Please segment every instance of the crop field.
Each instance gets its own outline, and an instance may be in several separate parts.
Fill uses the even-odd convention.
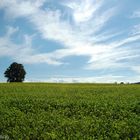
[[[98,140],[127,140],[131,139],[136,140],[140,139],[140,85],[135,85],[91,84],[60,84],[38,83],[6,83],[4,84],[0,84],[0,139],[10,139],[16,140],[20,139],[27,140],[34,140],[38,139],[43,140],[50,140],[54,139],[59,140]]]

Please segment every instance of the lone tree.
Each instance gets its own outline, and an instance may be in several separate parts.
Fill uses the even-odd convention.
[[[9,69],[8,67],[4,74],[7,79],[8,77],[7,82],[23,82],[26,74],[26,70],[25,72],[24,68],[22,64],[19,64],[15,62],[13,63],[9,66]]]

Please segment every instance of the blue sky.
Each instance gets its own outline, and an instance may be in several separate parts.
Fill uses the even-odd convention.
[[[7,67],[13,62],[17,62],[23,64],[27,73],[25,81],[44,81],[57,82],[61,81],[68,82],[116,82],[114,81],[135,82],[140,81],[140,7],[140,0],[125,0],[121,1],[115,0],[58,0],[1,0],[0,3],[0,81],[6,81],[3,74]]]

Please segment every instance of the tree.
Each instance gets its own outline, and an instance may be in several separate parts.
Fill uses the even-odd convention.
[[[26,70],[25,72],[24,68],[22,64],[19,64],[15,62],[11,64],[4,73],[4,74],[7,79],[8,77],[7,82],[23,82],[26,74]]]

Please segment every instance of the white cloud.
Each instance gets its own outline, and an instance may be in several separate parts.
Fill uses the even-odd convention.
[[[131,69],[135,72],[139,74],[140,74],[140,65],[138,66],[132,66],[132,68]]]
[[[25,40],[25,43],[23,44],[17,45],[14,43],[13,42],[11,39],[11,36],[18,31],[18,28],[8,27],[7,30],[8,28],[6,35],[2,37],[0,37],[0,57],[5,56],[10,56],[14,58],[17,56],[24,55],[24,54],[26,55],[32,52],[32,48],[30,46],[26,47],[26,44],[30,43]],[[29,35],[28,38],[30,38]]]
[[[66,5],[72,9],[73,13],[73,15],[75,22],[85,22],[91,19],[96,11],[97,11],[102,4],[102,0],[101,1],[93,0],[83,0],[85,1],[81,0],[78,0],[78,2],[73,0],[66,3]]]
[[[135,24],[131,33],[132,35],[136,35],[140,34],[140,24],[136,25]]]
[[[51,59],[51,58],[48,54],[44,54],[40,53],[42,54],[36,54],[26,55],[28,56],[23,55],[23,57],[20,56],[16,59],[19,60],[21,61],[19,62],[30,64],[41,63],[45,63],[53,65],[61,65],[62,63],[57,60],[53,59]]]
[[[8,17],[9,18],[15,18],[23,16],[29,16],[36,13],[41,6],[43,5],[44,1],[45,0],[27,0],[29,1],[25,0],[1,0],[0,7],[0,8],[5,9],[6,9],[6,14]]]
[[[29,79],[31,78],[26,79],[25,83],[26,82],[53,82],[57,83],[55,82],[62,83],[105,83],[103,82],[108,83],[114,83],[118,82],[116,83],[125,82],[125,83],[132,82],[130,83],[138,82],[140,78],[140,76],[130,76],[130,77],[118,75],[101,75],[101,76],[85,77],[81,77],[61,76],[48,77],[43,79],[42,78],[38,79]]]
[[[118,47],[119,46],[120,46],[134,42],[140,40],[140,35],[134,35],[132,36],[127,38],[119,41],[113,42],[112,46],[114,43],[114,46]]]
[[[11,26],[7,26],[7,30],[6,37],[9,38],[15,33],[19,31],[19,28],[17,27],[15,28]]]
[[[50,9],[44,10],[41,8],[45,1],[43,0],[34,0],[36,1],[31,0],[27,1],[23,0],[22,1],[16,0],[7,1],[9,0],[3,0],[0,6],[5,9],[7,14],[14,18],[20,17],[24,17],[28,19],[30,23],[32,23],[34,28],[39,31],[44,39],[51,39],[59,42],[64,44],[64,48],[61,48],[49,53],[34,53],[32,52],[35,48],[30,52],[27,48],[21,54],[16,56],[16,58],[26,63],[46,63],[56,65],[60,65],[64,62],[60,62],[62,58],[73,55],[80,56],[85,56],[90,57],[86,67],[88,69],[102,69],[123,67],[127,66],[123,63],[119,61],[125,59],[139,58],[139,51],[134,48],[133,51],[126,46],[130,43],[140,40],[140,36],[135,34],[133,36],[118,40],[112,41],[106,44],[99,42],[107,40],[118,35],[119,34],[115,32],[106,34],[107,35],[101,34],[104,32],[97,34],[108,22],[116,12],[112,7],[106,9],[106,10],[102,11],[101,8],[105,1],[89,0],[80,0],[68,2],[62,4],[70,7],[72,11],[72,15],[76,24],[72,25],[69,21],[62,19],[63,13],[59,10],[54,10]],[[8,50],[8,47],[4,47],[9,51],[4,54],[9,53],[13,56],[13,49]],[[13,44],[14,51],[19,48]],[[9,40],[5,40],[9,43]],[[31,46],[31,44],[25,44]],[[124,45],[124,47],[121,46]]]
[[[46,63],[54,65],[60,65],[61,63],[56,60],[52,60],[50,55],[44,54],[38,54],[35,49],[32,45],[32,41],[34,37],[34,35],[30,36],[28,35],[24,35],[23,40],[24,38],[24,43],[19,45],[15,44],[11,39],[11,36],[15,34],[14,33],[18,32],[18,28],[14,28],[9,26],[7,28],[7,32],[5,36],[1,37],[0,38],[0,57],[7,56],[12,57],[13,60],[23,63],[31,64],[36,63]]]
[[[137,11],[134,11],[133,16],[132,14],[131,18],[140,18],[140,10],[135,10]]]

